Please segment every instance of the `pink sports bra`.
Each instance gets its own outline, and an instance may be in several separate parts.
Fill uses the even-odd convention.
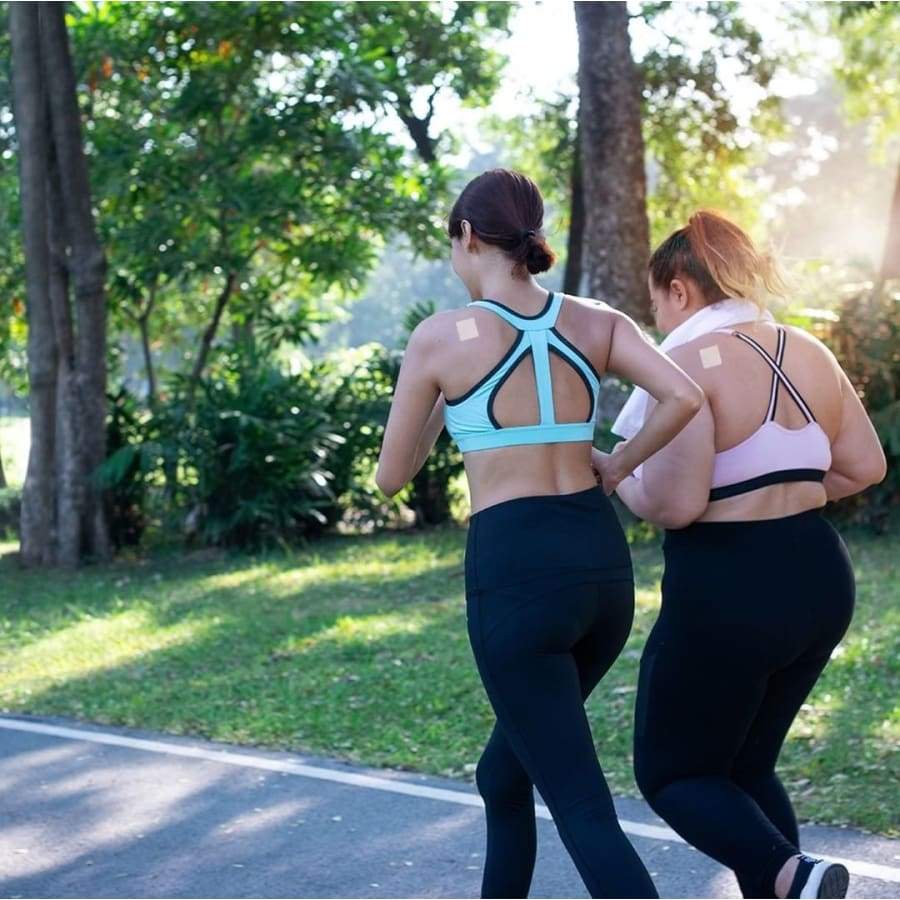
[[[756,350],[773,370],[773,375],[768,408],[763,424],[752,434],[738,445],[715,455],[710,502],[749,492],[772,484],[807,481],[821,482],[831,465],[831,448],[830,441],[801,395],[787,377],[782,368],[787,334],[782,326],[777,326],[777,347],[774,359],[755,339],[739,331],[727,331]],[[779,390],[782,384],[808,422],[799,429],[786,428],[775,421]]]

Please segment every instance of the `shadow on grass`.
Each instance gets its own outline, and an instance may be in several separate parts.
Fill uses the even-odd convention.
[[[475,761],[494,720],[471,657],[465,625],[463,566],[464,529],[448,528],[425,533],[380,535],[369,538],[330,538],[301,553],[121,564],[63,576],[20,571],[17,596],[4,612],[19,639],[9,648],[21,656],[27,645],[39,652],[42,638],[64,639],[66,630],[83,623],[136,612],[147,618],[147,631],[160,632],[189,623],[197,627],[163,647],[135,650],[131,657],[104,664],[102,646],[95,662],[59,678],[29,679],[26,688],[5,690],[7,709],[76,716],[81,719],[279,747],[302,748],[369,762],[459,775]],[[655,588],[659,564],[658,547],[641,547],[635,564],[639,583]],[[616,732],[626,723],[633,697],[627,694],[608,698]],[[629,677],[637,663],[635,650],[610,677],[612,684]]]
[[[416,575],[396,570],[390,559],[404,553],[395,538],[374,539],[376,557],[380,546],[386,550],[383,568],[350,577],[329,577],[327,561],[339,561],[344,542],[337,541],[316,556],[317,570],[308,571],[295,591],[291,585],[296,561],[279,556],[250,562],[261,571],[229,588],[226,576],[248,571],[247,560],[227,560],[199,567],[185,563],[166,575],[155,599],[145,586],[128,586],[116,597],[103,596],[96,581],[85,602],[74,606],[71,598],[58,610],[59,596],[45,596],[29,607],[22,598],[12,605],[10,621],[20,627],[20,643],[7,653],[7,681],[15,677],[16,655],[39,651],[43,636],[57,641],[79,623],[139,610],[155,632],[189,621],[199,626],[182,640],[108,665],[103,662],[104,647],[97,646],[96,668],[54,679],[51,665],[44,681],[28,673],[20,690],[14,684],[5,691],[7,709],[69,715],[82,719],[275,746],[312,748],[370,761],[385,759],[416,767],[418,732],[425,721],[425,741],[442,741],[452,749],[456,728],[472,728],[472,698],[489,714],[470,656],[465,630],[461,560],[456,546],[459,535],[439,536],[439,549],[427,558]],[[372,555],[344,562],[342,572],[372,563]],[[195,584],[218,580],[222,582],[210,590],[195,590]],[[456,707],[467,710],[465,717],[448,715]],[[32,572],[25,578],[41,584]]]

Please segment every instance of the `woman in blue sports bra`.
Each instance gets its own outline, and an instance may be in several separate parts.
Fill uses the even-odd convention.
[[[629,633],[633,615],[633,579],[628,546],[606,493],[683,428],[702,405],[703,393],[679,368],[650,344],[629,318],[599,302],[546,291],[532,277],[550,267],[554,258],[542,235],[543,202],[536,185],[522,174],[500,169],[484,173],[466,185],[450,214],[451,264],[474,300],[464,308],[438,313],[419,325],[408,343],[385,433],[376,481],[386,494],[396,493],[419,470],[444,424],[463,451],[472,504],[465,561],[468,630],[475,661],[497,719],[475,774],[486,807],[487,847],[482,897],[527,897],[537,851],[533,786],[549,807],[561,837],[592,897],[655,897],[654,884],[618,824],[584,710],[584,701],[617,657]],[[624,452],[602,465],[603,487],[597,485],[590,459],[600,377],[609,370],[642,386],[658,403]]]

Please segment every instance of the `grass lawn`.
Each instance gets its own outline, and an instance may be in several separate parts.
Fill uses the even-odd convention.
[[[69,574],[20,571],[9,556],[0,559],[0,710],[63,715],[87,720],[338,756],[367,763],[470,778],[494,719],[475,671],[465,631],[462,559],[465,531],[455,527],[427,533],[328,538],[295,555],[227,556],[208,553],[122,562]],[[898,639],[900,619],[896,537],[851,533],[848,538],[859,578],[857,613],[850,631],[794,727],[782,758],[781,773],[804,820],[846,823],[889,834],[900,834],[896,803],[898,716]],[[635,794],[629,757],[635,684],[640,651],[657,611],[661,554],[652,541],[633,548],[640,589],[635,626],[626,650],[587,704],[601,761],[616,793]]]

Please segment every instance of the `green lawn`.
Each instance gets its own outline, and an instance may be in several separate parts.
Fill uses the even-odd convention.
[[[4,711],[63,715],[88,720],[339,756],[365,762],[470,778],[493,717],[475,671],[465,631],[462,557],[465,532],[455,527],[427,533],[328,538],[295,555],[158,557],[66,574],[19,571],[9,555],[0,562],[0,706]],[[794,727],[783,757],[781,771],[803,819],[855,825],[886,833],[900,833],[896,807],[898,714],[899,577],[895,567],[897,539],[856,533],[849,540],[859,575],[858,609],[852,628]],[[641,647],[656,614],[661,559],[656,542],[634,548],[639,587],[636,627],[622,656],[588,703],[599,755],[616,793],[636,794],[630,770],[630,744],[636,672]]]

